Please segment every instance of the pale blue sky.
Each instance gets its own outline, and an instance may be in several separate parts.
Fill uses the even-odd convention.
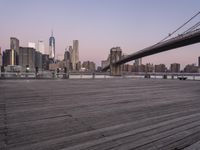
[[[36,42],[39,40],[44,40],[46,49],[48,52],[48,40],[51,33],[51,29],[53,28],[56,41],[56,54],[60,57],[63,55],[65,47],[71,45],[73,39],[78,39],[80,43],[80,60],[92,60],[99,64],[101,60],[106,59],[109,52],[109,49],[115,46],[120,46],[125,54],[130,54],[153,44],[157,42],[174,30],[200,10],[200,0],[116,0],[0,0],[0,46],[4,49],[9,48],[9,37],[14,36],[20,40],[20,46],[27,46],[28,41]],[[197,57],[200,56],[200,44],[196,44],[194,45],[144,58],[143,63],[150,62],[155,64],[162,63],[168,64],[176,62],[180,63],[184,65],[190,63],[197,63]],[[189,26],[200,20],[198,16]]]

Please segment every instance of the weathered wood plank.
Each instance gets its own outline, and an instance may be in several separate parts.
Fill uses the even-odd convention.
[[[199,150],[200,148],[200,141],[197,142],[189,146],[182,150]]]
[[[166,149],[183,148],[200,140],[200,103],[199,99],[200,95],[200,82],[188,81],[166,80],[146,80],[124,79],[99,79],[95,80],[39,80],[1,81],[0,88],[0,121],[6,119],[6,134],[4,137],[5,129],[5,124],[0,122],[0,144],[5,146],[10,150],[24,150],[35,149],[40,150],[97,149],[101,150],[106,149],[151,149]],[[4,140],[6,135],[6,143]]]

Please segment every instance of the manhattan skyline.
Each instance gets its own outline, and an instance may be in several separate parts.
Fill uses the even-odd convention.
[[[115,46],[120,46],[124,54],[130,54],[159,42],[163,38],[180,26],[192,16],[199,11],[200,2],[196,0],[189,1],[185,0],[179,1],[164,1],[154,0],[150,1],[140,0],[110,0],[108,1],[104,0],[100,1],[96,0],[66,0],[68,1],[60,0],[59,1],[47,0],[42,1],[36,0],[20,0],[16,1],[6,0],[0,0],[0,15],[1,21],[0,34],[0,45],[3,50],[10,47],[9,38],[14,36],[20,40],[20,46],[27,46],[29,41],[37,43],[38,40],[43,40],[45,43],[45,51],[48,52],[48,41],[52,28],[54,31],[54,35],[56,39],[56,55],[63,55],[66,47],[72,45],[72,41],[75,39],[79,40],[80,44],[79,52],[81,61],[86,60],[91,60],[95,62],[99,65],[101,61],[107,58],[110,49]],[[195,45],[189,46],[143,58],[143,62],[146,63],[150,62],[156,64],[163,63],[168,65],[175,62],[179,63],[182,65],[194,63],[197,63],[197,58],[200,54],[200,45],[195,43]],[[200,17],[197,17],[188,27],[199,21]]]

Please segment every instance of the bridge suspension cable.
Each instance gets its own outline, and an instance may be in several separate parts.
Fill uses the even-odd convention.
[[[184,24],[181,25],[182,25],[159,42],[157,42],[159,43],[164,41],[173,35],[175,33],[180,30],[181,28],[183,28],[185,25],[188,24],[189,22],[195,18],[200,14],[200,11],[190,18],[188,21],[186,21]],[[192,29],[190,29],[190,32],[191,30],[195,30],[191,26]],[[193,27],[198,24],[199,22],[193,26]],[[194,27],[197,28],[197,27]],[[199,26],[199,25],[198,25]],[[189,29],[188,29],[189,30]],[[189,31],[188,32],[189,32]]]
[[[184,32],[182,33],[185,34],[189,32],[193,31],[199,27],[200,25],[200,21],[193,26]]]

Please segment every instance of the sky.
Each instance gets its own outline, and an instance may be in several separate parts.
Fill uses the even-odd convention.
[[[158,42],[189,19],[195,14],[200,11],[200,0],[115,0],[0,0],[0,47],[4,50],[10,48],[10,37],[17,37],[20,41],[20,46],[27,46],[29,42],[37,42],[42,39],[45,43],[45,49],[48,53],[49,45],[48,41],[51,34],[51,30],[53,30],[56,41],[56,54],[57,58],[63,58],[64,54],[65,48],[73,44],[73,40],[79,40],[79,55],[81,61],[91,60],[100,65],[101,60],[105,60],[108,56],[109,52],[112,47],[120,46],[124,54],[130,54],[152,45]],[[197,63],[197,59],[200,54],[200,44],[196,44],[157,54],[143,58],[143,63],[149,63],[158,64],[163,63],[168,65],[172,63],[180,63],[182,67],[187,64]],[[185,30],[196,23],[200,20],[200,14],[198,17],[176,34],[176,35],[180,34]]]

